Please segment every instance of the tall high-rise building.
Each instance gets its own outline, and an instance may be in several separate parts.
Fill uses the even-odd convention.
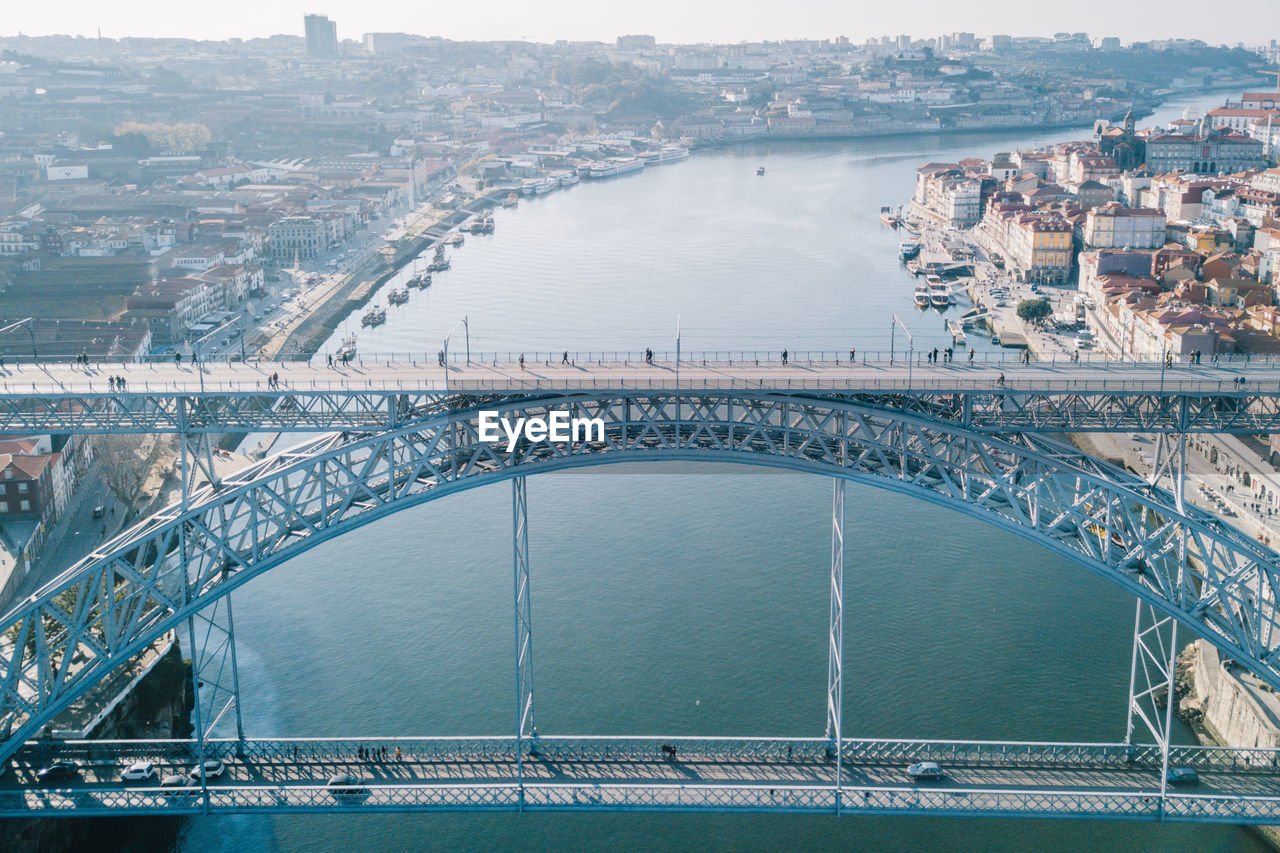
[[[304,18],[306,45],[306,52],[309,57],[318,58],[336,57],[338,53],[338,43],[336,31],[336,23],[324,15],[308,14]]]

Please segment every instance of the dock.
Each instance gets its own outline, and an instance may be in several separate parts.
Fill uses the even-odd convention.
[[[955,345],[964,345],[966,342],[966,335],[960,320],[952,319],[947,320],[947,329],[950,334]]]

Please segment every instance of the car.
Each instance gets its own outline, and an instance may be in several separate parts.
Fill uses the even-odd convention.
[[[105,505],[96,505],[92,511],[92,519],[100,519],[104,517],[106,512]]]
[[[914,781],[934,781],[942,779],[944,775],[940,767],[936,762],[930,761],[922,761],[910,765],[907,769],[908,774]]]
[[[226,772],[226,766],[224,762],[218,759],[206,759],[203,763],[203,773],[206,779],[214,779],[219,778]],[[201,766],[192,768],[187,775],[192,779],[198,779],[201,774]]]
[[[330,777],[326,785],[333,797],[340,800],[349,799],[360,799],[368,796],[369,792],[367,788],[360,784],[360,777],[346,773],[338,773]]]
[[[139,761],[133,763],[121,773],[121,779],[128,781],[143,781],[152,779],[156,774],[155,768],[152,762],[148,761]]]
[[[48,783],[72,779],[78,775],[79,768],[75,761],[59,760],[39,769],[36,775],[37,781],[41,783]]]
[[[192,779],[186,776],[175,773],[164,775],[160,782],[160,787],[165,788],[184,788],[192,786],[194,783]]]
[[[1199,781],[1198,775],[1195,769],[1188,767],[1169,767],[1167,771],[1166,778],[1169,784],[1190,786],[1197,785]]]

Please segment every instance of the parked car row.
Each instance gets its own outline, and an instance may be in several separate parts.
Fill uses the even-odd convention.
[[[160,787],[174,787],[194,785],[198,784],[202,775],[207,780],[221,778],[226,772],[226,764],[220,759],[206,759],[201,766],[194,767],[185,773],[170,773],[159,779]],[[76,779],[80,776],[81,768],[77,762],[70,760],[59,760],[39,769],[36,774],[37,781],[42,784],[48,784]],[[121,781],[147,782],[157,779],[158,771],[152,761],[138,761],[131,764],[119,773]]]

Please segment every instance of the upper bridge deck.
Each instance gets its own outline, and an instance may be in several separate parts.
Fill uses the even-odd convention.
[[[0,432],[174,432],[378,430],[393,427],[457,395],[519,398],[534,395],[757,395],[832,396],[957,422],[983,431],[1129,431],[1266,433],[1280,431],[1280,365],[1267,362],[1163,366],[1144,362],[1028,363],[992,361],[910,364],[904,362],[793,358],[785,365],[777,358],[715,356],[675,360],[603,357],[563,363],[557,358],[520,361],[483,355],[442,367],[435,358],[405,356],[330,366],[325,358],[290,362],[119,362],[81,366],[65,363],[19,364],[0,369]]]

